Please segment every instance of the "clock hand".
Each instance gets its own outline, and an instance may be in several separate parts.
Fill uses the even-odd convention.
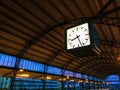
[[[82,44],[79,37],[81,36],[79,35],[80,36],[76,35],[81,46],[82,46]]]
[[[79,38],[80,35],[77,36],[76,34],[76,37],[70,40],[72,41],[78,38]]]
[[[82,46],[82,44],[79,38],[78,39],[78,40],[81,46]]]

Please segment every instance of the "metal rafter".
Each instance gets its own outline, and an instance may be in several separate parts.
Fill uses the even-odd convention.
[[[65,70],[68,66],[69,65],[74,61],[79,58],[74,57],[70,59],[64,64],[66,65],[63,65],[63,67]]]
[[[101,14],[100,16],[106,16],[117,12],[120,11],[120,7],[115,7],[117,8],[114,8]]]
[[[59,55],[63,52],[64,52],[64,51],[63,47],[62,49],[58,50],[54,53],[53,54],[53,55],[50,59],[46,60],[46,64],[48,65]]]
[[[113,67],[109,65],[104,65],[104,67],[102,67],[102,69],[98,69],[98,71],[94,71],[96,74],[98,74],[99,76],[102,76],[105,77],[106,75],[109,75],[109,73],[114,73],[113,71],[116,69]],[[110,70],[108,71],[108,67]],[[106,73],[106,72],[108,72]],[[105,75],[105,74],[107,74]]]
[[[106,63],[102,63],[102,64],[94,66],[93,72],[94,71],[98,70],[96,71],[100,72],[98,71],[103,68],[104,65],[104,67],[109,66],[113,67],[114,71],[110,71],[113,72],[115,71],[117,66],[116,67],[116,63],[111,63],[112,64]],[[107,71],[108,74],[110,72],[108,71]],[[114,64],[114,66],[112,65]],[[117,72],[118,72],[118,71],[117,70]],[[106,73],[106,72],[105,72],[105,73]]]
[[[100,71],[102,75],[104,75],[103,72],[105,72],[105,74],[109,75],[109,72],[113,73],[118,74],[119,72],[119,70],[115,68],[119,68],[116,66],[116,62],[115,64],[114,62],[112,63],[111,61],[111,64],[107,63],[105,63],[98,65],[94,66],[92,72],[99,73]],[[104,71],[104,69],[106,66],[106,65],[112,68],[111,72],[110,70],[108,71]],[[114,66],[113,65],[113,64],[114,63]],[[115,73],[115,72],[116,72],[117,73]],[[99,75],[99,74],[98,73],[98,75]]]
[[[92,72],[94,75],[95,76],[101,77],[103,79],[107,76],[111,74],[115,74],[112,72],[114,69],[114,68],[110,66],[106,66],[108,67],[103,67],[102,71],[100,68],[99,70],[95,72],[96,71]],[[107,71],[108,73],[106,73]],[[109,71],[110,72],[108,72],[108,71]]]
[[[62,22],[62,23],[54,25],[55,26],[49,27],[50,28],[46,30],[41,33],[37,36],[35,37],[30,41],[29,42],[20,52],[18,56],[22,56],[34,43],[46,34],[53,30],[53,29],[57,27],[65,24],[65,22]]]
[[[108,28],[112,38],[111,42],[112,42],[116,43],[115,38],[112,32],[112,30],[108,25]],[[112,50],[115,58],[116,55],[114,51],[113,47],[111,47],[111,52]],[[117,48],[117,45],[114,46]]]
[[[83,67],[94,62],[98,61],[99,60],[100,62],[102,58],[103,60],[101,61],[104,61],[104,59],[111,59],[112,61],[112,58],[105,58],[101,57],[97,57],[95,58],[94,58],[90,60],[86,60],[86,61],[81,63],[79,67],[74,68],[74,70],[78,70]]]
[[[99,76],[102,76],[104,77],[108,75],[111,73],[111,74],[116,74],[114,70],[116,69],[113,67],[112,66],[104,66],[104,67],[102,67],[102,69],[97,69],[97,71],[95,73],[98,74]],[[107,72],[107,73],[106,73]],[[106,74],[106,75],[105,75]]]
[[[117,63],[117,61],[111,58],[97,58],[99,59],[95,59],[90,62],[84,64],[83,66],[86,65],[84,66],[89,66],[89,64],[95,65],[92,63],[96,63],[94,64],[99,63],[97,64],[101,63],[105,63],[103,62],[108,63],[112,63],[110,62],[115,63]]]
[[[116,46],[114,46],[113,42],[109,42],[109,43],[105,41],[106,42],[102,41],[102,45],[106,45],[114,47],[118,47]],[[72,60],[70,60],[62,67],[67,68],[74,60],[75,62],[76,58],[72,58],[74,59]],[[79,69],[81,67],[81,63],[80,65]],[[88,61],[84,62],[87,63],[88,63]],[[108,53],[110,52],[105,52]],[[78,59],[80,58],[77,58],[77,60]],[[107,45],[107,43],[108,43],[108,44]],[[110,43],[112,44],[109,44]],[[118,45],[119,45],[119,44],[118,43]],[[112,53],[112,52],[111,51],[111,53]],[[108,59],[108,58],[107,57],[107,59]],[[84,65],[83,64],[83,66],[84,66]]]
[[[113,3],[114,9],[117,5],[118,7],[118,5],[117,1]],[[119,55],[119,47],[117,45],[116,49],[117,47],[117,55]],[[115,13],[115,17],[119,17],[119,14],[117,13]],[[120,27],[119,29],[119,35],[120,33]]]
[[[110,0],[96,13],[96,16],[98,16],[102,14],[106,9],[114,0]]]
[[[108,51],[107,53],[108,49],[107,47],[106,49],[107,45],[105,45],[104,49],[101,49],[102,53],[102,57],[106,57],[106,54],[108,54],[109,55]],[[105,42],[106,41],[110,41],[109,40],[107,36],[105,35],[105,31],[104,33],[102,29],[101,32],[101,33],[104,38],[106,38]],[[104,45],[102,41],[100,41],[101,45],[103,44]],[[101,27],[99,26],[97,27],[101,29]],[[106,53],[105,55],[104,53],[103,55],[103,51]],[[103,27],[106,29],[106,26]],[[109,46],[109,42],[107,43]]]
[[[114,65],[118,65],[116,62],[112,61],[106,62],[108,61],[104,62],[97,62],[91,65],[86,66],[87,68],[86,70],[82,70],[86,73],[91,71],[90,70],[92,69],[92,71],[95,71],[102,68],[104,65],[112,65],[112,67],[114,63]],[[90,68],[91,66],[92,68]]]

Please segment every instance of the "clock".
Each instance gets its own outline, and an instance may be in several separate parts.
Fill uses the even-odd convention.
[[[91,55],[96,55],[100,54],[101,50],[100,52],[100,47],[98,34],[96,30],[92,24],[91,22],[86,22],[88,23],[85,23],[69,28],[65,31],[65,47],[66,51],[78,57],[83,57]]]
[[[71,28],[67,30],[67,49],[72,49],[76,48],[83,47],[90,45],[90,36],[89,32],[88,23],[84,23],[86,24],[79,25],[75,27]]]

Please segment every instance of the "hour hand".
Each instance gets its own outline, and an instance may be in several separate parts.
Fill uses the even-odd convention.
[[[71,41],[72,41],[76,39],[76,38],[72,39],[67,39]]]
[[[80,35],[76,35],[76,37],[70,40],[72,41],[80,37],[78,36]]]

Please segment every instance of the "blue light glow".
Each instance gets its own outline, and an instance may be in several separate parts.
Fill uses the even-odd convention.
[[[64,75],[67,76],[73,77],[73,72],[68,70],[65,70]]]
[[[62,69],[56,67],[50,66],[48,66],[48,68],[47,73],[59,75],[61,75]]]
[[[16,58],[16,57],[4,54],[1,54],[0,52],[0,64],[1,66],[14,67],[15,66]]]
[[[44,72],[44,64],[39,63],[25,59],[21,59],[20,61],[19,68],[20,68],[33,71]]]

